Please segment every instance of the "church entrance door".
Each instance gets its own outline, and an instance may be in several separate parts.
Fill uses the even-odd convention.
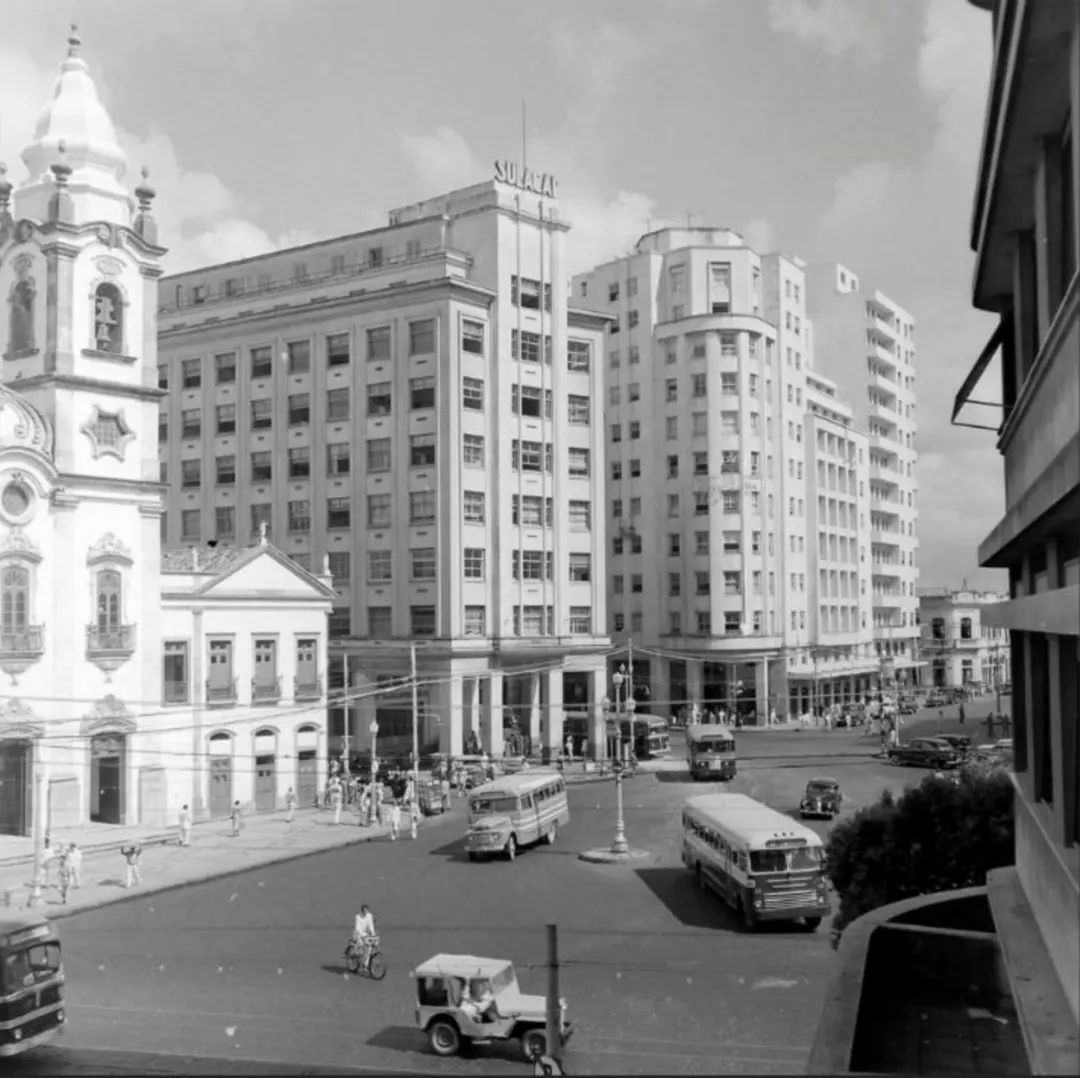
[[[126,772],[126,735],[110,733],[93,736],[91,743],[91,789],[90,818],[92,822],[119,824],[123,822],[124,812],[124,780]]]

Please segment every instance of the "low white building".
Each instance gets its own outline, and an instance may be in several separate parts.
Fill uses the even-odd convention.
[[[161,248],[150,208],[154,193],[145,182],[136,189],[137,206],[122,181],[127,165],[72,34],[52,100],[42,113],[23,159],[29,174],[16,189],[0,174],[0,326],[0,670],[10,679],[0,692],[0,833],[28,834],[40,820],[51,828],[93,822],[163,825],[187,802],[198,816],[225,812],[232,799],[257,808],[274,808],[290,784],[314,797],[324,734],[327,618],[334,596],[328,577],[315,577],[264,543],[244,551],[213,551],[208,562],[162,560],[159,532],[162,503],[157,447],[156,308]]]

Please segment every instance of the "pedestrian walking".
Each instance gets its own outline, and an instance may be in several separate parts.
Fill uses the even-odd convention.
[[[330,795],[330,801],[333,812],[333,825],[340,825],[343,799],[341,786],[337,784],[331,786]]]
[[[448,779],[444,774],[440,781],[440,789],[443,812],[450,810],[451,799],[450,784]]]
[[[129,888],[134,884],[141,883],[141,872],[139,862],[142,850],[140,844],[135,843],[122,847],[120,851],[125,860],[125,878],[124,887]]]
[[[69,846],[67,854],[71,875],[71,886],[76,889],[79,889],[81,885],[81,870],[83,855],[82,851],[74,841]]]
[[[412,839],[415,840],[418,836],[418,828],[421,815],[419,805],[414,799],[409,805],[410,830]]]
[[[232,837],[238,836],[243,829],[244,825],[241,804],[239,800],[235,800],[233,804],[230,817],[232,826]]]
[[[572,735],[568,734],[566,737],[564,746],[567,759],[572,763],[574,756],[574,743]]]
[[[72,880],[70,859],[66,850],[61,855],[59,861],[59,883],[60,899],[61,903],[66,904],[68,893]]]
[[[287,792],[285,799],[286,811],[286,822],[291,824],[294,819],[297,806],[297,797],[292,787],[290,787]]]
[[[958,710],[958,714],[959,724],[962,725],[964,724],[966,715],[965,712],[964,704],[960,703]]]
[[[371,789],[370,784],[365,784],[361,786],[359,797],[359,826],[367,826],[371,809]]]
[[[390,834],[391,840],[396,842],[398,839],[401,820],[401,808],[396,799],[391,805],[389,815]]]
[[[374,812],[375,822],[380,825],[383,821],[384,785],[380,779],[376,779],[374,786]]]
[[[188,804],[184,804],[181,809],[178,815],[179,831],[179,843],[181,847],[186,847],[190,845],[192,822],[192,814]]]
[[[43,879],[43,886],[52,886],[52,867],[58,856],[58,850],[52,846],[50,836],[44,837],[44,846],[41,863],[41,872]]]

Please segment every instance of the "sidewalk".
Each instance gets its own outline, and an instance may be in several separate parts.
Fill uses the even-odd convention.
[[[53,832],[54,844],[76,841],[84,851],[80,888],[69,890],[67,904],[62,904],[57,886],[58,864],[50,867],[50,885],[41,889],[45,901],[38,909],[54,918],[270,864],[301,858],[310,854],[372,841],[388,841],[389,824],[360,826],[357,815],[346,809],[339,825],[334,826],[332,812],[309,809],[298,811],[291,825],[283,811],[248,817],[241,835],[232,837],[230,820],[215,820],[194,825],[190,847],[179,847],[178,827],[166,833],[137,827],[104,827],[109,838],[103,839],[102,824]],[[11,839],[30,844],[29,852],[0,864],[0,907],[25,908],[33,882],[33,854],[30,839]],[[143,883],[124,889],[124,860],[118,848],[132,841],[140,841],[144,848],[140,861]],[[461,823],[460,801],[444,814],[423,818],[420,827],[422,831],[451,819]],[[409,842],[407,825],[402,842]]]

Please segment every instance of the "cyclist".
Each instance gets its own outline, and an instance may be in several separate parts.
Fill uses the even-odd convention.
[[[376,932],[374,919],[369,907],[365,903],[355,918],[352,940],[353,947],[360,950],[363,966],[367,968],[370,958],[372,945],[376,937]]]

